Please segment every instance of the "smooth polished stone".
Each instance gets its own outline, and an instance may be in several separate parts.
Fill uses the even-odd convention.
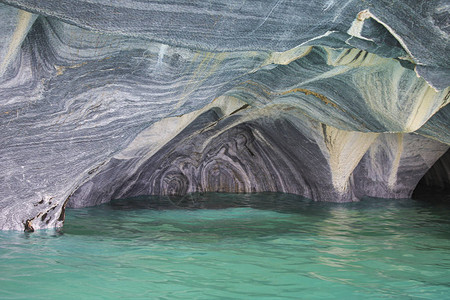
[[[378,197],[408,197],[420,179],[449,147],[449,104],[448,9],[445,1],[336,1],[186,1],[37,1],[5,0],[0,5],[0,87],[0,183],[0,229],[24,230],[27,224],[35,229],[63,226],[65,206],[82,207],[107,202],[114,198],[144,194],[178,194],[207,191],[239,192],[274,191],[299,194],[316,200],[344,202],[357,200],[368,195]]]

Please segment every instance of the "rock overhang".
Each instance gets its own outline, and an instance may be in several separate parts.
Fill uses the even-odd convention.
[[[142,194],[177,194],[189,192],[218,191],[239,192],[276,191],[300,194],[317,200],[352,201],[364,196],[409,197],[421,177],[448,148],[448,55],[448,34],[443,16],[448,15],[445,3],[437,1],[390,3],[383,1],[319,1],[307,5],[301,1],[246,2],[229,1],[225,3],[159,2],[138,3],[134,1],[107,3],[103,1],[75,1],[54,3],[50,1],[3,1],[0,11],[4,14],[2,57],[2,157],[1,228],[20,229],[30,219],[36,229],[62,225],[64,207],[94,205],[118,197]]]

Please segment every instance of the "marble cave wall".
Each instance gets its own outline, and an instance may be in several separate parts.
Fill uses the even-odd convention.
[[[194,192],[217,192],[245,193],[267,191],[298,194],[319,201],[357,201],[365,196],[391,198],[410,198],[418,183],[445,186],[449,179],[450,102],[450,7],[445,0],[317,0],[138,1],[84,0],[0,0],[0,229],[24,230],[25,224],[35,229],[63,226],[65,208],[93,206],[118,198],[142,195],[182,195]]]

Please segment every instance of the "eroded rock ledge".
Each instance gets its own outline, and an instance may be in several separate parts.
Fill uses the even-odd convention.
[[[297,194],[321,201],[356,201],[365,196],[392,198],[410,197],[419,181],[450,146],[449,65],[449,8],[445,1],[284,1],[102,1],[34,1],[6,0],[0,6],[0,93],[1,149],[0,229],[24,229],[25,224],[36,229],[63,225],[65,206],[78,207],[97,205],[117,198],[151,194],[178,195],[194,192],[248,192],[271,191]],[[448,153],[424,179],[428,184],[448,182]]]

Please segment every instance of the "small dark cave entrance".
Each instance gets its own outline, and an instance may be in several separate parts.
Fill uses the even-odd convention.
[[[412,198],[414,199],[433,202],[445,202],[450,203],[450,148],[428,171],[422,178],[417,185],[413,193]]]

